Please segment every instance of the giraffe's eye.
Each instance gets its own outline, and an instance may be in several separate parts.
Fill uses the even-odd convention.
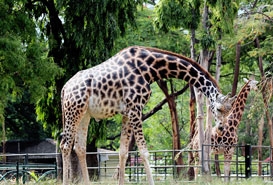
[[[222,109],[217,108],[218,113],[219,112],[222,112]]]

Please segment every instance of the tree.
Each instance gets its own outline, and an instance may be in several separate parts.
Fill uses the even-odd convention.
[[[48,132],[44,131],[43,126],[40,122],[37,121],[35,111],[35,104],[29,102],[29,97],[30,95],[28,91],[24,91],[21,97],[18,97],[13,100],[9,100],[6,108],[5,109],[5,115],[6,133],[6,137],[10,140],[27,140],[29,141],[34,140],[36,141],[44,139],[51,136],[51,133],[46,133]]]
[[[172,28],[182,28],[187,29],[191,31],[191,46],[190,50],[192,59],[195,59],[195,46],[194,48],[196,38],[195,37],[195,31],[197,28],[199,23],[200,13],[199,14],[200,1],[179,1],[163,0],[158,3],[158,4],[155,10],[157,15],[157,19],[155,20],[155,24],[157,28],[166,32],[167,32]],[[176,150],[180,150],[180,141],[175,138],[177,131],[174,131],[173,136],[174,143],[176,142],[173,149]],[[178,123],[173,123],[173,130],[175,127],[178,131],[179,129]],[[182,160],[178,157],[178,165],[182,165],[183,164]],[[191,121],[190,125],[194,125],[195,121],[191,118],[192,122]],[[192,116],[191,117],[196,114],[193,112],[191,112]],[[193,105],[195,104],[191,104],[191,106]],[[195,134],[191,134],[192,136]],[[195,130],[190,130],[193,131]]]
[[[36,19],[42,34],[49,39],[49,56],[53,57],[55,63],[65,69],[65,76],[62,78],[48,85],[48,96],[40,100],[38,104],[39,110],[39,115],[45,115],[39,118],[53,130],[61,128],[61,124],[60,95],[61,89],[67,79],[68,79],[78,71],[95,65],[102,62],[110,57],[114,42],[121,34],[124,34],[127,24],[135,24],[135,13],[137,5],[143,1],[101,1],[97,0],[91,2],[87,0],[83,1],[67,0],[56,1],[50,0],[40,0],[38,1],[27,1],[26,6]],[[53,115],[49,114],[54,111]],[[57,128],[54,127],[58,124]]]
[[[195,55],[194,48],[196,40],[195,33],[201,21],[201,16],[200,11],[201,5],[203,2],[202,27],[199,31],[200,35],[201,35],[200,40],[201,49],[200,56],[200,62],[203,67],[208,70],[213,57],[214,51],[209,51],[214,45],[215,41],[213,37],[215,36],[217,39],[221,39],[221,33],[231,33],[233,30],[233,22],[237,12],[238,8],[238,2],[236,1],[232,2],[228,1],[206,1],[202,2],[198,1],[174,1],[164,0],[160,1],[156,10],[158,17],[156,21],[156,26],[164,30],[167,30],[173,27],[186,29],[191,31],[191,57],[195,60]],[[202,96],[198,97],[198,92],[195,92],[196,96],[197,108],[197,117],[202,118],[203,116]],[[216,77],[219,81],[221,61],[221,46],[222,45],[218,44],[217,55],[217,76]],[[200,149],[204,139],[202,135],[203,131],[203,119],[197,119],[198,131],[200,138]],[[209,126],[212,121],[208,113],[207,121],[207,125],[208,131],[211,126]],[[210,133],[206,136],[208,144],[210,140]],[[191,125],[195,124],[192,121]],[[193,115],[195,113],[190,113]],[[208,171],[208,169],[204,171]]]
[[[9,102],[14,102],[22,98],[25,92],[29,94],[24,101],[26,101],[34,106],[36,101],[46,94],[46,86],[49,81],[54,79],[61,71],[57,65],[53,63],[52,59],[46,56],[48,52],[45,40],[39,37],[39,34],[36,29],[35,23],[28,12],[26,10],[23,2],[10,0],[11,1],[1,1],[0,4],[1,11],[0,15],[1,19],[0,23],[1,27],[0,36],[0,75],[1,73],[0,85],[1,89],[0,93],[1,97],[0,104],[0,122],[3,126],[3,133],[5,133],[5,108],[7,108]],[[2,142],[5,143],[5,135]]]

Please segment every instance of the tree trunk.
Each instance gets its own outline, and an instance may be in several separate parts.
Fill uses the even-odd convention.
[[[199,139],[198,137],[199,144],[198,142],[199,148],[199,160],[202,164],[202,161],[205,160],[201,157],[203,156],[202,153],[201,148],[202,150],[202,145],[204,142],[204,113],[203,109],[204,103],[204,98],[201,92],[194,88],[195,89],[196,101],[197,112],[196,121],[198,135]],[[202,169],[202,173],[204,170],[205,169]]]
[[[71,170],[70,168],[71,172],[70,171],[71,178],[73,183],[77,183],[80,182],[80,181],[82,178],[81,168],[80,167],[79,160],[75,151],[75,150],[72,149],[71,152]]]
[[[272,117],[271,119],[270,114],[267,108],[266,109],[266,118],[268,123],[269,135],[270,139],[269,137],[270,141],[270,147],[273,148],[273,132],[272,121]],[[271,169],[270,167],[271,171],[271,179],[273,182],[273,175],[272,177],[273,171],[273,162],[271,161],[270,160]],[[269,155],[273,156],[273,150],[271,150],[271,154]],[[272,157],[271,158],[272,160]]]
[[[259,55],[258,58],[258,64],[261,75],[261,77],[264,77],[264,73],[262,60],[262,56]],[[257,36],[255,39],[255,44],[258,49],[260,49],[260,44],[259,39]]]
[[[175,150],[173,158],[174,157],[175,157],[181,148],[180,138],[179,129],[179,125],[177,112],[175,100],[175,96],[170,96],[168,92],[168,87],[166,81],[160,80],[156,82],[157,83],[165,95],[167,99],[167,101],[169,108],[171,116],[172,127],[173,141],[173,150]],[[177,165],[183,165],[182,154],[181,154],[176,161],[177,163]],[[181,173],[181,167],[178,167],[177,170],[177,174],[180,175]]]
[[[188,142],[192,142],[194,136],[196,131],[197,131],[196,126],[196,120],[195,122],[196,116],[195,111],[196,101],[195,96],[194,89],[192,85],[190,85],[190,141]],[[188,176],[189,180],[194,180],[195,176],[194,172],[194,168],[193,167],[189,167],[188,172]],[[188,154],[188,164],[194,164],[194,159],[193,154],[194,153],[190,152]]]
[[[100,162],[99,160],[98,162],[98,158],[96,154],[90,154],[86,156],[87,166],[90,167],[98,167]],[[97,152],[96,142],[97,140],[98,139],[94,138],[91,143],[90,142],[87,146],[87,152]],[[90,179],[95,180],[97,180],[99,177],[99,173],[98,169],[90,169],[88,170]]]
[[[212,124],[213,118],[212,113],[209,106],[207,106],[206,109],[207,113],[206,122],[205,141],[204,143],[208,146],[204,147],[204,159],[205,161],[203,162],[206,174],[210,173],[210,164],[209,159],[210,161],[211,145],[211,136]],[[208,105],[209,105],[209,101],[207,98],[206,103]]]
[[[262,116],[259,122],[258,131],[258,145],[257,143],[258,147],[258,162],[259,160],[258,167],[258,176],[261,176],[262,174],[262,161],[261,163],[262,159],[262,147],[259,146],[262,146],[263,139],[263,135],[264,121],[264,116]]]
[[[198,93],[195,89],[196,96],[197,110],[197,120],[199,139],[199,149],[202,149],[202,145],[203,143],[206,145],[208,144],[208,140],[205,140],[204,133],[204,114],[203,109],[204,101],[204,97],[199,91]],[[206,70],[208,70],[209,62],[210,59],[209,54],[208,48],[202,48],[200,56],[200,65]],[[209,155],[208,150],[204,150],[207,151],[202,154],[200,150],[199,155],[200,161],[203,161],[202,172],[205,174],[209,174],[210,169],[208,159],[209,159]],[[208,15],[209,10],[207,5],[205,1],[202,17],[202,23],[205,33],[209,35]],[[209,147],[207,146],[206,146],[206,148]],[[206,106],[209,107],[209,105]],[[209,116],[208,113],[207,116]],[[205,163],[203,162],[206,161]]]
[[[195,120],[196,116],[195,112],[196,100],[193,86],[191,84],[190,87],[190,104],[189,102],[190,110],[190,138],[189,142],[191,142],[192,141],[195,134],[196,129],[196,122]],[[196,60],[195,47],[195,30],[193,29],[191,29],[191,42],[190,47],[191,55],[191,59]],[[189,167],[188,172],[188,176],[189,180],[194,180],[195,175],[194,174],[194,169],[193,167]],[[188,164],[193,164],[194,160],[193,154],[194,153],[190,152],[188,154]]]
[[[241,46],[241,42],[239,41],[236,45],[236,59],[235,63],[234,76],[232,90],[231,96],[234,96],[236,93],[237,89],[238,81],[240,66],[240,56]]]
[[[265,114],[268,125],[270,145],[271,148],[273,148],[273,132],[272,119],[270,115],[270,113],[268,109],[268,100],[272,97],[267,97],[265,90],[266,89],[262,89],[262,94],[265,107]],[[258,64],[261,75],[263,80],[265,79],[263,67],[262,61],[263,61],[261,56],[259,56],[258,59]],[[255,41],[256,46],[258,49],[260,48],[260,44],[258,36],[257,38],[256,36]],[[273,164],[271,160],[270,163],[271,168],[271,173],[272,175],[273,173]],[[270,155],[272,160],[273,153],[273,149],[271,154]],[[271,180],[273,180],[273,176],[271,175]],[[272,81],[268,82],[272,84]]]
[[[220,71],[222,63],[222,45],[220,44],[218,44],[216,48],[216,70],[215,79],[219,84],[220,76]],[[215,156],[214,155],[215,161],[215,170],[218,177],[222,176],[221,175],[220,167],[219,162],[219,158],[218,154],[214,154]],[[220,32],[219,41],[223,40],[222,39],[221,33]],[[220,41],[219,43],[221,43]]]
[[[196,60],[195,45],[195,30],[193,29],[191,29],[191,37],[190,41],[191,39],[190,45],[191,59]]]
[[[220,44],[218,44],[216,48],[216,70],[215,79],[219,84],[220,77],[220,73],[221,75],[220,71],[222,63],[222,59],[221,61],[222,57],[222,45]],[[220,35],[219,40],[220,41],[222,40],[221,37]]]
[[[3,120],[2,125],[2,150],[3,154],[2,161],[4,163],[6,163],[6,154],[5,156],[6,152],[6,132],[5,127],[6,129],[5,123],[5,119],[3,116],[1,120]]]

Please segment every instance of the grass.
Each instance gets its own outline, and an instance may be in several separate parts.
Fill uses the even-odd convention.
[[[233,185],[262,185],[271,184],[273,185],[273,181],[264,181],[264,180],[260,178],[241,179],[239,180],[233,179],[228,183],[222,181],[224,180],[219,178],[213,177],[201,177],[196,181],[183,181],[175,180],[159,181],[155,181],[155,185],[228,185],[226,184]],[[34,183],[36,182],[30,182],[24,183],[27,185],[55,185],[62,185],[62,183],[60,182],[56,182],[56,180],[48,180],[50,181]],[[112,181],[108,180],[110,181],[103,181],[93,182],[89,184],[100,185],[118,185],[117,181]],[[146,182],[140,183],[136,183],[130,182],[132,183],[124,183],[129,185],[131,184],[134,185],[148,185],[148,183]],[[5,185],[16,184],[16,182],[0,182],[0,185]],[[20,185],[23,183],[19,183]]]

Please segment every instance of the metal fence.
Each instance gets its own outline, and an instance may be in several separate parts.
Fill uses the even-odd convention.
[[[269,146],[239,145],[235,145],[231,147],[235,148],[232,160],[229,162],[231,162],[230,173],[230,178],[236,178],[237,180],[241,178],[260,177],[267,180],[273,180],[272,165],[273,167],[272,154],[272,148]],[[218,162],[220,167],[220,171],[224,173],[224,163],[225,161],[223,155],[219,155],[223,157],[222,158],[216,161],[214,157],[214,155],[211,155],[209,160],[203,160],[201,166],[201,170],[202,172],[205,162],[209,162],[211,167],[211,174],[214,175],[216,174],[216,168],[215,166]],[[259,157],[259,155],[263,155],[262,154],[258,154],[258,149],[262,149],[264,155]],[[207,147],[211,147],[211,145],[202,145],[202,150],[203,150]],[[221,177],[225,177],[223,173],[221,173]]]
[[[3,156],[0,155],[1,159],[5,157],[7,162],[0,164],[0,181],[14,181],[24,183],[31,180],[36,182],[49,179],[55,179],[57,176],[57,167],[56,162],[50,163],[46,163],[47,159],[49,161],[56,160],[58,153],[44,154],[11,154]],[[258,160],[256,152],[259,146],[236,146],[235,153],[232,161],[231,162],[231,172],[230,177],[239,179],[242,178],[247,178],[255,176],[258,176],[262,178],[272,180],[272,148],[265,146],[261,146],[263,149],[263,153],[268,153],[268,156],[266,160]],[[188,177],[187,175],[190,168],[197,167],[201,169],[199,175],[202,175],[202,167],[204,160],[200,165],[188,164],[188,155],[191,150],[183,150],[182,157],[183,165],[177,165],[177,163],[174,159],[175,155],[178,151],[168,150],[158,150],[156,151],[150,151],[150,163],[154,179],[157,181],[163,181],[176,179],[188,181]],[[89,170],[94,169],[98,170],[99,180],[103,181],[106,180],[113,180],[113,176],[117,172],[117,168],[119,161],[119,156],[118,152],[104,151],[106,152],[97,152],[87,153],[87,155],[96,155],[99,162],[98,167],[88,167]],[[145,171],[138,151],[134,152],[129,152],[129,155],[126,166],[126,181],[131,182],[146,182],[146,176]],[[210,162],[211,175],[216,176],[215,167],[215,160],[211,154],[211,158],[206,162]],[[220,170],[223,171],[224,165],[223,166],[224,160],[219,159],[217,162],[219,162]],[[37,163],[39,158],[43,158],[43,163]],[[262,173],[258,173],[258,166],[262,168]],[[207,145],[203,145],[202,150],[205,147],[210,147]]]
[[[55,160],[57,155],[61,155],[60,154],[50,153],[45,154],[43,153],[36,153],[34,154],[12,154],[0,155],[0,157],[4,162],[0,163],[0,182],[15,182],[18,184],[19,182],[24,184],[29,181],[39,182],[41,181],[45,181],[49,179],[56,179],[57,177],[57,166],[55,162],[51,163],[37,163],[36,161],[40,159],[41,160],[46,161],[50,159],[54,159]]]

